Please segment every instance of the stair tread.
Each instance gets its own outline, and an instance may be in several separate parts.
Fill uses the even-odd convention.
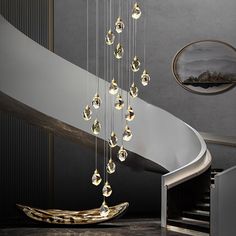
[[[197,210],[193,210],[191,211],[183,211],[183,213],[195,215],[208,216],[210,216],[210,212],[208,211]]]
[[[210,203],[206,203],[200,202],[202,203],[198,203],[195,205],[202,207],[210,207]]]
[[[218,169],[219,170],[213,170],[211,171],[211,175],[214,175],[220,173],[224,171],[222,168],[222,170]]]
[[[174,223],[191,226],[196,226],[194,227],[209,229],[210,224],[208,223],[210,222],[204,221],[191,219],[183,217],[176,219],[168,219],[168,223]]]
[[[205,196],[202,200],[202,202],[206,203],[210,203],[210,196]]]

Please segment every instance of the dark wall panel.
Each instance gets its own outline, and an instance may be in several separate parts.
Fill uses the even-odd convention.
[[[96,208],[100,206],[102,202],[102,183],[97,187],[93,186],[91,182],[91,177],[94,170],[94,150],[87,148],[83,145],[74,143],[61,137],[55,136],[54,140],[55,146],[55,207],[65,209],[78,210]],[[160,217],[161,201],[161,195],[160,191],[161,187],[161,174],[134,170],[119,161],[115,155],[114,160],[116,164],[117,171],[108,177],[113,190],[111,197],[107,198],[107,202],[112,205],[127,201],[130,203],[128,211],[124,216],[139,216],[137,217],[151,216]],[[102,177],[103,175],[103,156],[98,154],[98,166]]]
[[[47,132],[39,128],[34,127],[26,122],[12,116],[11,114],[0,112],[0,186],[1,190],[0,199],[0,219],[11,219],[16,217],[17,215],[15,204],[20,203],[43,207],[48,206],[50,198],[49,199],[50,186],[49,171],[50,167],[49,148],[49,137]]]
[[[41,207],[51,207],[53,188],[52,155],[52,148],[53,142],[51,142],[53,137],[46,131],[31,125],[24,121],[13,116],[12,114],[3,112],[0,106],[0,226],[2,222],[11,224],[19,221],[20,216],[15,206],[16,203],[24,203],[30,205]],[[51,0],[0,0],[0,13],[12,24],[28,36],[45,47],[49,48],[50,44],[49,31],[49,18]]]
[[[48,48],[49,42],[48,38],[49,38],[48,32],[49,28],[49,4],[50,0],[0,0],[0,13],[12,24],[18,29],[38,43]]]
[[[226,146],[214,144],[208,144],[208,147],[213,157],[212,167],[215,168],[224,169],[224,170],[234,166],[236,165],[236,147],[232,146]]]

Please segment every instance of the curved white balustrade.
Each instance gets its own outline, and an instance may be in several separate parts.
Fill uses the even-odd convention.
[[[37,44],[16,29],[0,16],[0,90],[11,97],[47,115],[87,132],[91,133],[90,128],[92,121],[87,122],[82,119],[82,112],[86,104],[91,102],[91,100],[96,91],[97,79],[94,75],[74,65]],[[136,115],[135,120],[129,124],[134,135],[132,140],[125,144],[125,148],[164,167],[171,172],[163,177],[163,188],[169,188],[179,183],[200,173],[208,167],[211,161],[205,143],[199,134],[185,123],[169,113],[136,97],[131,104]],[[101,79],[100,82],[100,95],[102,96],[103,104],[100,112],[93,111],[101,121],[103,126],[103,115],[105,110],[103,93],[105,88],[107,96],[112,96],[107,93],[109,84]],[[115,111],[115,131],[120,139],[125,123],[121,121],[120,111]],[[110,113],[111,103],[107,104],[107,112]],[[127,91],[122,91],[125,101]],[[104,130],[99,137],[105,138]]]

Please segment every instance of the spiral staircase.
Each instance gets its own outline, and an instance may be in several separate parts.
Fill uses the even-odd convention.
[[[89,86],[88,93],[93,94],[96,87],[97,79],[94,75],[74,65],[37,44],[16,29],[0,16],[0,98],[0,104],[3,109],[14,113],[35,124],[70,138],[92,147],[93,137],[89,128],[82,119],[81,112],[86,101],[86,95],[83,90],[88,80]],[[198,201],[209,189],[208,179],[210,180],[209,170],[211,163],[211,156],[203,139],[199,133],[191,127],[171,114],[138,98],[132,102],[137,116],[132,125],[135,138],[125,146],[138,159],[133,161],[133,165],[140,160],[144,169],[163,173],[168,172],[162,176],[162,201],[161,224],[164,228],[169,224],[186,227],[186,222],[177,222],[191,213],[182,208],[190,209],[189,205],[181,204],[181,208],[176,208],[182,193],[189,197],[198,196],[193,202],[188,202],[192,206],[203,207]],[[204,184],[202,190],[197,193],[188,189],[193,185]],[[101,96],[109,86],[106,81],[100,80]],[[115,120],[118,133],[124,128],[119,119]],[[209,203],[209,193],[203,200]],[[100,136],[100,143],[104,138],[103,131]],[[210,206],[204,205],[208,210]],[[202,219],[199,213],[197,217]],[[203,228],[196,228],[197,231]],[[148,114],[148,123],[146,114]]]

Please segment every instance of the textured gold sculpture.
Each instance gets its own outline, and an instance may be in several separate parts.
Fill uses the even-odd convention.
[[[52,209],[45,210],[17,204],[17,207],[21,210],[30,218],[37,221],[53,224],[68,225],[78,225],[95,224],[105,222],[109,220],[113,219],[121,215],[128,208],[129,204],[128,202],[125,202],[118,205],[112,206],[109,207],[109,212],[106,216],[102,216],[100,213],[100,208],[93,209],[80,211],[72,211]]]

